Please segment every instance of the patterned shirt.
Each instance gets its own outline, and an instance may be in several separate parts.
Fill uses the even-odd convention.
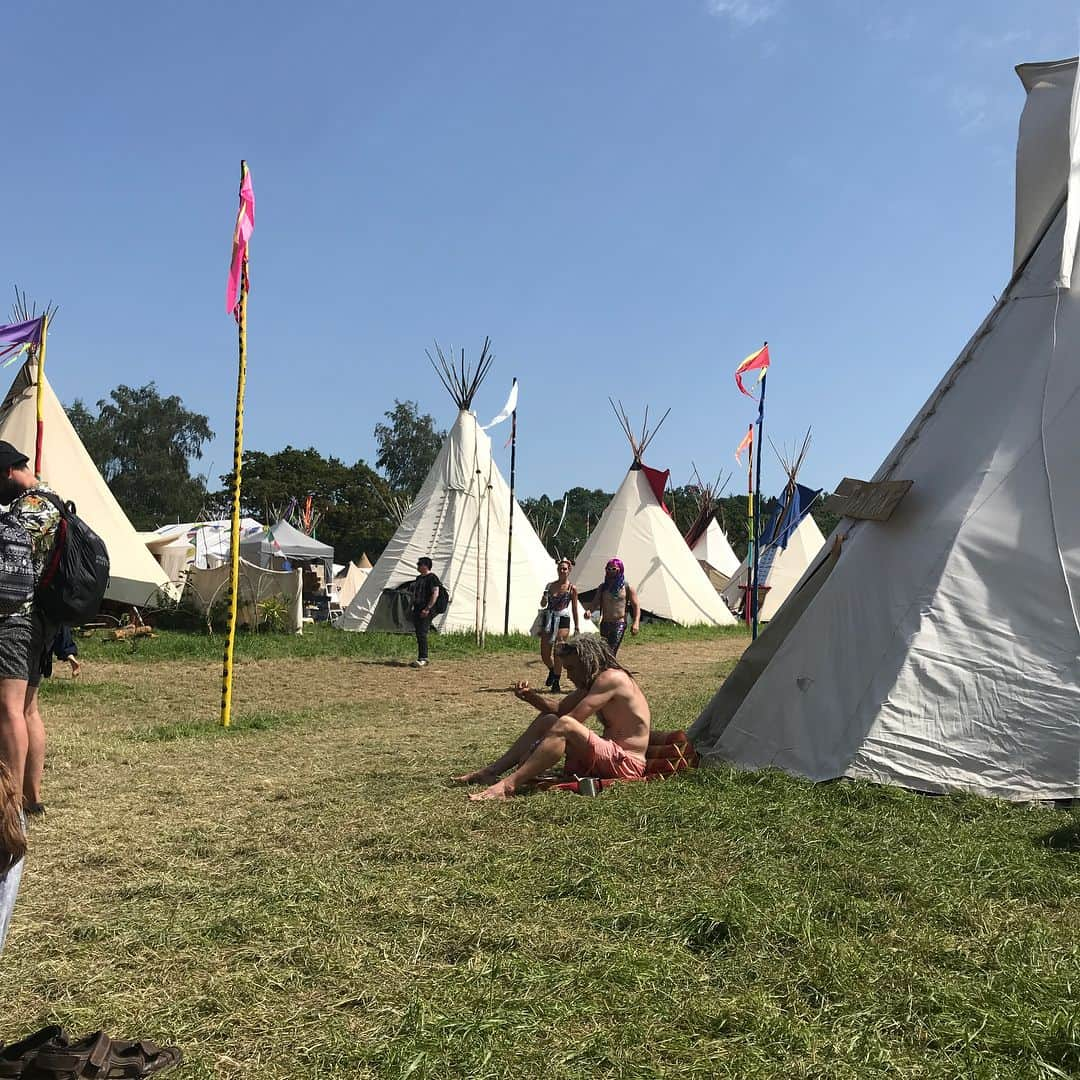
[[[40,495],[42,491],[52,493],[52,489],[40,482],[36,488],[24,493],[12,502],[9,512],[23,527],[29,536],[36,582],[40,580],[52,548],[61,514],[50,501]],[[7,618],[14,616],[26,617],[31,613],[33,603],[32,599],[15,611],[0,617]]]

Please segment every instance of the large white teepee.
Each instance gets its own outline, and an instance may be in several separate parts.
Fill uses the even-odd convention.
[[[450,372],[448,388],[461,410],[419,492],[387,546],[349,604],[339,625],[346,630],[366,630],[384,591],[416,578],[417,559],[430,556],[434,570],[452,597],[448,611],[433,622],[441,632],[470,631],[482,626],[485,633],[502,634],[504,627],[510,506],[509,488],[493,459],[491,441],[469,408],[491,360],[486,346],[475,374]],[[514,504],[510,575],[510,632],[528,632],[535,617],[545,585],[556,578],[555,565],[519,505]],[[440,374],[447,381],[445,368]]]
[[[1080,178],[1080,146],[1070,146],[1070,105],[1078,65],[1072,60],[1017,68],[1028,94],[1020,128],[1014,273],[998,302],[885,460],[874,479],[912,480],[914,485],[887,522],[842,520],[825,555],[738,666],[690,731],[699,751],[746,767],[775,766],[819,780],[849,775],[929,791],[960,789],[1016,800],[1080,798],[1080,361],[1080,287],[1059,286],[1061,265],[1071,272],[1080,188],[1066,196],[1070,173]]]
[[[573,570],[572,580],[582,592],[596,589],[604,581],[606,563],[615,556],[623,560],[627,581],[634,587],[644,612],[683,625],[729,625],[735,622],[661,501],[668,473],[649,469],[640,458],[659,426],[635,439],[624,412],[620,419],[634,452],[634,460],[628,473],[583,546]]]
[[[124,604],[143,606],[154,600],[159,592],[174,596],[178,590],[135,531],[87,452],[45,377],[42,386],[43,430],[42,479],[60,496],[75,503],[78,513],[105,542],[110,560],[110,581],[105,598]],[[36,439],[36,409],[37,393],[36,364],[29,360],[19,371],[0,408],[0,439],[11,443],[33,459]]]

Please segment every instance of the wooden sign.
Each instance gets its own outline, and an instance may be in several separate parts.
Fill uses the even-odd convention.
[[[884,522],[889,519],[912,485],[913,481],[899,481],[865,482],[845,477],[830,496],[824,502],[824,508],[846,518]]]

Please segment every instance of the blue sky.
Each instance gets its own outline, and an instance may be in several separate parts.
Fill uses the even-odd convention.
[[[209,417],[217,436],[200,466],[217,476],[230,466],[236,335],[222,303],[240,157],[250,160],[259,209],[253,247],[246,447],[268,451],[308,444],[349,461],[375,457],[372,429],[396,398],[412,398],[448,427],[454,410],[424,358],[433,339],[476,353],[488,333],[498,358],[476,408],[487,420],[501,407],[512,376],[521,380],[519,492],[556,494],[575,484],[614,490],[630,456],[606,399],[613,395],[634,415],[672,411],[646,459],[686,483],[693,460],[705,476],[728,470],[754,405],[735,391],[731,369],[766,337],[771,343],[768,431],[781,446],[815,430],[803,480],[831,488],[842,475],[868,477],[991,305],[1010,273],[1015,134],[1023,97],[1014,64],[1076,54],[1077,7],[1061,0],[889,4],[871,0],[593,0],[527,5],[506,0],[286,3],[235,4],[36,1],[5,12],[5,35],[36,62],[9,66],[4,95],[8,144],[5,279],[61,307],[49,348],[49,373],[62,400],[96,400],[117,384],[151,381]],[[780,484],[780,466],[765,458],[765,488]]]

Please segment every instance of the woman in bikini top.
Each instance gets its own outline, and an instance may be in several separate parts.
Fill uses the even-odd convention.
[[[541,600],[542,614],[540,645],[542,659],[550,671],[545,684],[555,692],[561,692],[560,680],[563,666],[561,661],[554,653],[555,641],[564,641],[569,638],[572,624],[574,633],[578,632],[578,608],[576,587],[569,582],[572,563],[569,559],[561,559],[557,565],[558,579],[548,584]]]

